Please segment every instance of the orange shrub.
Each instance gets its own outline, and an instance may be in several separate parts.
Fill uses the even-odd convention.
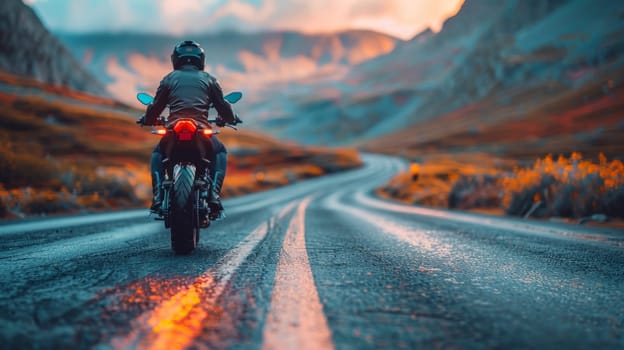
[[[557,216],[578,218],[595,214],[606,214],[612,217],[624,217],[624,164],[618,160],[608,161],[606,157],[601,154],[597,163],[583,159],[581,154],[575,152],[568,158],[560,155],[556,161],[550,155],[543,159],[538,159],[531,168],[519,168],[514,170],[513,174],[502,180],[504,191],[503,204],[507,213],[513,215],[524,215],[534,206],[538,207],[533,214],[538,217]]]

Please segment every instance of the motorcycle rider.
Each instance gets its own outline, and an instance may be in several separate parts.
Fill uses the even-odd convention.
[[[224,99],[222,90],[216,79],[208,73],[204,71],[205,55],[204,49],[196,42],[188,40],[179,43],[175,46],[171,55],[172,71],[162,79],[152,103],[148,106],[145,115],[138,121],[143,125],[155,125],[159,123],[159,117],[165,107],[169,106],[169,121],[182,117],[207,118],[209,109],[212,104],[219,114],[216,125],[223,127],[226,123],[234,125],[241,121],[234,113],[230,104]],[[211,219],[219,218],[223,209],[220,199],[220,193],[225,177],[227,165],[227,150],[214,134],[212,138],[206,139],[206,149],[212,150],[209,169],[212,182],[212,192],[209,197],[208,202],[211,209]],[[153,199],[150,211],[160,216],[162,203],[161,182],[164,176],[163,161],[165,153],[167,137],[163,137],[160,142],[155,148],[152,155],[150,165],[152,179]]]

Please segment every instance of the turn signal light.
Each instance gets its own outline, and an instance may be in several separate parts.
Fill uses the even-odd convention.
[[[203,131],[202,132],[204,136],[211,137],[214,133],[215,132],[211,129],[203,129]]]
[[[151,132],[154,134],[159,135],[166,135],[167,131],[166,129],[158,129]]]

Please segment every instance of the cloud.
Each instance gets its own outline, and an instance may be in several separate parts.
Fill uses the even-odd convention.
[[[252,101],[264,90],[274,91],[275,84],[285,84],[299,80],[308,80],[320,77],[326,78],[330,77],[337,78],[344,76],[348,69],[347,65],[336,62],[321,64],[312,58],[300,55],[292,57],[278,57],[274,53],[276,42],[268,45],[263,56],[244,50],[239,53],[238,58],[243,67],[243,71],[232,70],[222,66],[206,66],[206,71],[213,73],[218,77],[225,91],[238,90],[244,89],[246,96],[246,100]],[[168,61],[134,52],[126,58],[123,66],[114,56],[106,60],[106,71],[112,81],[107,87],[109,92],[115,97],[132,105],[139,106],[135,98],[137,92],[142,91],[154,93],[161,80],[172,69]]]
[[[255,6],[252,4],[239,0],[232,0],[234,1],[229,1],[221,7],[217,9],[211,17],[211,18],[216,20],[222,18],[232,17],[247,23],[262,23],[266,21],[277,12],[276,0],[266,0],[259,6]]]
[[[464,0],[313,0],[135,0],[131,1],[123,0],[56,0],[52,2],[44,0],[23,0],[36,9],[43,18],[45,23],[55,30],[74,31],[114,31],[127,30],[155,32],[163,32],[172,34],[195,33],[202,31],[216,31],[226,29],[259,30],[284,29],[311,32],[324,32],[356,28],[365,28],[389,33],[406,39],[429,26],[438,29],[447,17],[457,12]]]
[[[422,0],[349,0],[334,1],[326,0],[319,0],[302,3],[291,0],[285,8],[280,7],[280,13],[284,13],[272,19],[273,25],[278,28],[299,29],[310,32],[319,31],[331,31],[355,28],[370,29],[388,33],[404,39],[410,38],[419,32],[429,27],[438,30],[444,20],[458,11],[464,0],[438,0],[434,1]]]
[[[137,90],[142,78],[124,68],[119,64],[118,60],[114,58],[107,59],[106,69],[108,74],[114,81],[107,86],[109,92],[121,100],[132,103],[136,103],[133,96],[136,96]]]
[[[189,31],[194,31],[198,26],[202,28],[206,27],[205,21],[206,13],[214,8],[219,0],[161,0],[158,6],[160,15],[162,21],[161,25],[174,34],[182,34]]]

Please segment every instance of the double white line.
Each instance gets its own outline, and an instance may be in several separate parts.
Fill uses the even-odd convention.
[[[265,325],[263,349],[334,349],[331,335],[314,282],[305,245],[305,211],[312,198],[309,197],[300,202],[287,230],[277,268],[271,304]],[[271,225],[263,223],[212,267],[194,281],[194,283],[163,302],[153,310],[140,315],[133,323],[133,328],[129,334],[112,340],[111,345],[116,348],[159,349],[182,349],[190,346],[201,333],[204,323],[210,316],[208,310],[218,309],[219,297],[223,294],[231,278],[259,243],[263,241]],[[283,219],[298,203],[292,202],[284,208],[272,221]]]

